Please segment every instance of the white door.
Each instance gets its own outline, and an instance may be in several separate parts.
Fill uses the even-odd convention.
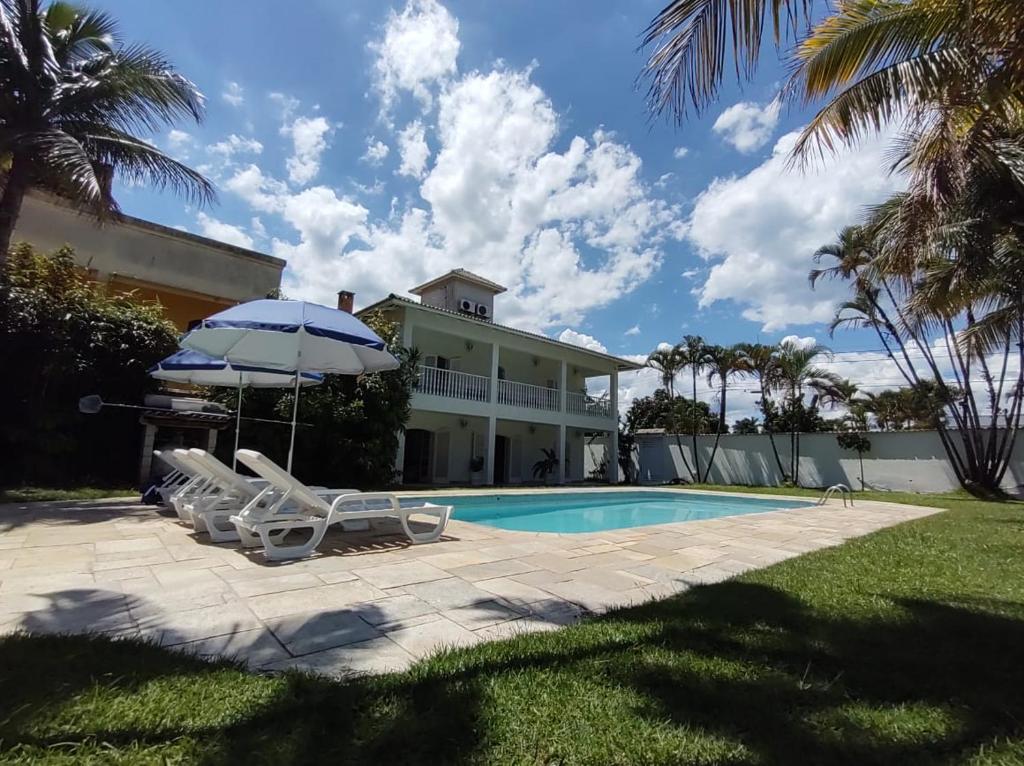
[[[446,431],[437,431],[434,437],[434,483],[447,483],[449,480],[450,471],[449,467],[450,463],[450,432]]]
[[[510,448],[508,453],[509,469],[507,473],[510,483],[520,483],[522,480],[522,439],[518,435],[511,438]]]

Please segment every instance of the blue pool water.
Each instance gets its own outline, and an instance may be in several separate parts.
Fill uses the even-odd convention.
[[[424,498],[435,504],[452,505],[454,518],[509,530],[558,533],[582,533],[712,518],[810,506],[810,502],[754,498],[738,495],[707,495],[691,493],[650,491],[646,492],[575,492],[532,494],[487,494]]]

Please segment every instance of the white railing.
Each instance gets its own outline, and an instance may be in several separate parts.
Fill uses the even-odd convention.
[[[606,418],[611,417],[611,408],[610,401],[604,398],[598,399],[586,394],[571,392],[567,392],[567,412],[571,414],[584,415]]]
[[[541,410],[558,411],[560,407],[560,390],[507,380],[498,380],[498,404]]]
[[[419,366],[419,377],[416,389],[419,393],[458,399],[482,402],[487,402],[490,398],[490,381],[488,377],[456,371],[424,366]]]

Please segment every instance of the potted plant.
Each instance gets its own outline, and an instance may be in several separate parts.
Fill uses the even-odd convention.
[[[481,456],[475,456],[471,458],[469,466],[471,477],[470,475],[471,484],[475,486],[483,485],[484,481],[484,477],[483,473],[485,465],[485,459]]]
[[[550,477],[559,466],[559,460],[554,449],[541,448],[544,457],[533,464],[533,477],[550,484]]]

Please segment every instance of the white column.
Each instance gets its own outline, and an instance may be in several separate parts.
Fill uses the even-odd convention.
[[[401,339],[402,345],[406,348],[412,348],[412,320],[410,311],[405,311],[404,314],[401,329]]]
[[[559,424],[558,433],[558,442],[557,446],[558,458],[558,484],[565,484],[566,476],[565,454],[566,432],[566,426],[564,422]],[[563,379],[564,377],[564,362],[563,364]]]
[[[609,394],[610,400],[611,415],[615,422],[610,434],[609,443],[608,477],[610,483],[617,484],[619,480],[618,420],[618,373],[617,369],[610,374],[610,390]]]
[[[560,363],[560,400],[559,411],[564,414],[566,413],[567,405],[567,365],[564,359]]]
[[[491,362],[490,385],[490,402],[493,406],[498,400],[498,381],[499,359],[500,351],[497,343],[491,343],[491,353],[492,357]],[[488,452],[492,451],[489,447]]]
[[[394,467],[394,471],[399,484],[404,484],[405,482],[403,473],[404,469],[404,459],[406,434],[404,429],[399,432]]]
[[[496,433],[496,418],[494,414],[490,414],[488,418],[485,447],[485,483],[488,485],[494,485],[494,452]]]

